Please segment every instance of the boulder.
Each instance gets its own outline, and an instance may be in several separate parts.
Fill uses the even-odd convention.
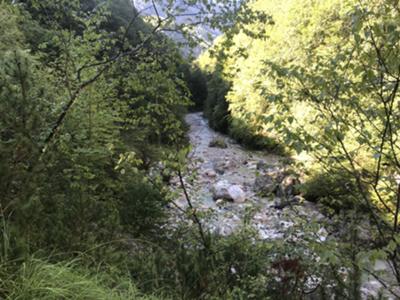
[[[230,183],[225,180],[221,180],[216,183],[212,188],[213,197],[215,200],[218,199],[223,199],[228,200],[239,203],[244,202],[246,198],[245,192],[243,190],[239,185],[234,185],[228,184]]]
[[[233,185],[228,188],[228,192],[234,203],[242,203],[246,200],[246,196],[245,193],[242,188],[238,185]]]
[[[212,190],[214,200],[219,199],[225,199],[230,200],[230,195],[229,197],[228,189],[230,185],[226,180],[222,180],[220,181],[219,181],[213,185]]]
[[[218,162],[214,162],[213,165],[214,170],[219,174],[222,175],[225,173],[225,166],[223,162],[217,161]]]
[[[368,219],[364,218],[357,218],[357,224],[354,224],[354,226],[351,226],[346,218],[342,217],[342,220],[340,220],[340,229],[338,232],[340,236],[344,237],[353,236],[354,238],[354,233],[356,238],[356,239],[366,245],[372,243],[374,234],[373,231],[373,227]]]
[[[374,279],[372,279],[362,284],[360,288],[360,291],[364,299],[377,299],[379,298],[379,294],[383,292],[385,290],[384,289],[381,283],[378,281]]]
[[[368,219],[362,219],[364,220],[360,220],[360,221],[356,227],[357,229],[356,234],[357,232],[357,238],[365,243],[369,243],[373,241],[373,236],[371,233],[371,228],[373,227]]]
[[[180,184],[180,182],[179,177],[172,177],[169,182],[169,184],[175,186],[179,186]]]
[[[233,169],[237,167],[237,163],[235,163],[232,159],[230,160],[226,160],[224,164],[224,167],[228,170]]]

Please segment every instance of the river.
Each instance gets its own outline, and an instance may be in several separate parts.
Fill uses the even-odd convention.
[[[188,133],[192,147],[189,157],[189,170],[184,178],[193,206],[199,211],[208,212],[209,218],[207,225],[212,231],[224,235],[230,234],[242,224],[245,217],[250,218],[250,223],[259,233],[261,239],[271,239],[282,238],[287,231],[295,225],[295,221],[299,216],[309,220],[323,218],[314,204],[303,200],[297,205],[289,205],[283,208],[277,208],[277,204],[282,202],[282,197],[278,197],[272,193],[266,196],[260,196],[255,187],[255,181],[258,176],[267,176],[260,170],[260,166],[271,171],[283,173],[285,169],[284,158],[280,156],[259,151],[251,151],[243,147],[230,138],[211,129],[201,113],[191,113],[186,116],[186,121],[190,128]],[[233,201],[215,200],[215,186],[222,183],[222,185],[233,186],[242,189],[244,196],[244,201],[237,202]],[[184,195],[174,202],[184,210],[188,205]],[[223,141],[226,147],[210,147],[210,143],[216,140]],[[320,238],[325,238],[322,228]]]

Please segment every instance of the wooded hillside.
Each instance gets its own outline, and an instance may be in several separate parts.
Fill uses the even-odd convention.
[[[400,5],[396,0],[330,0],[178,1],[148,1],[138,10],[130,0],[22,0],[0,2],[0,299],[396,299],[400,297],[399,223],[400,201],[400,99],[398,93],[400,81]],[[186,51],[202,38],[192,34],[201,25],[221,34],[205,52],[193,61]],[[236,228],[228,233],[218,230],[214,223],[234,219]],[[174,34],[187,37],[185,46],[173,40]],[[221,133],[209,130],[198,111],[203,111],[210,127]],[[273,224],[280,234],[264,237],[261,232],[274,232]],[[196,139],[210,139],[205,145]],[[148,5],[152,14],[143,13]]]

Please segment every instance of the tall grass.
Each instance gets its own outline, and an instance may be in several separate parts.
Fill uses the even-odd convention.
[[[51,263],[44,260],[31,257],[23,263],[19,265],[17,269],[10,267],[8,272],[1,272],[0,299],[27,300],[37,299],[50,300],[57,299],[118,300],[129,299],[152,300],[158,300],[156,297],[142,295],[128,277],[113,275],[104,271],[95,273],[88,269],[81,267],[78,260],[66,262]]]

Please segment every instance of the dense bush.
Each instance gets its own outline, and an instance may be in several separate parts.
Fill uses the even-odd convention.
[[[318,202],[333,209],[337,212],[341,210],[347,210],[356,208],[361,209],[362,205],[358,195],[355,181],[351,174],[340,172],[335,173],[333,172],[328,173],[320,172],[313,172],[311,178],[308,178],[304,184],[300,188],[305,198],[310,201],[314,202]]]
[[[165,211],[166,201],[164,196],[161,192],[161,187],[154,186],[148,182],[144,182],[139,178],[132,178],[131,181],[126,184],[124,192],[121,197],[120,212],[121,224],[125,226],[129,230],[126,230],[135,236],[142,235],[153,231],[159,227],[165,219]]]
[[[187,68],[185,75],[185,79],[188,88],[191,94],[191,99],[193,103],[190,108],[191,111],[202,111],[204,107],[208,94],[208,89],[206,76],[200,68],[197,67],[193,68]]]
[[[229,135],[240,143],[246,146],[251,149],[260,150],[265,150],[273,153],[282,154],[284,153],[284,147],[271,137],[264,134],[258,133],[253,129],[249,126],[244,123],[244,121],[233,119],[230,123],[229,131]]]
[[[216,72],[209,75],[208,88],[208,94],[205,105],[204,110],[204,114],[208,119],[210,127],[221,132],[226,133],[228,132],[229,124],[229,120],[228,103],[226,100],[226,95],[229,89],[229,84],[222,77],[222,75]]]
[[[257,145],[259,136],[266,136],[277,144],[284,145],[293,153],[301,154],[305,161],[305,168],[324,169],[329,173],[349,174],[357,192],[367,207],[374,207],[384,219],[396,220],[397,184],[394,174],[399,173],[398,155],[399,147],[395,132],[400,125],[394,108],[398,103],[398,56],[392,54],[399,50],[397,30],[393,26],[399,19],[397,6],[390,1],[355,2],[349,1],[304,2],[294,1],[256,1],[250,5],[253,10],[270,15],[273,20],[258,18],[249,23],[242,22],[243,27],[235,31],[233,35],[219,38],[211,50],[199,59],[200,66],[211,73],[223,75],[224,82],[208,82],[215,90],[225,90],[221,99],[225,100],[224,112],[229,112],[231,133],[242,141]],[[219,102],[210,102],[209,112],[220,108]],[[243,129],[250,128],[250,134],[245,134]],[[212,125],[213,118],[208,114]],[[267,148],[271,143],[267,140]]]

